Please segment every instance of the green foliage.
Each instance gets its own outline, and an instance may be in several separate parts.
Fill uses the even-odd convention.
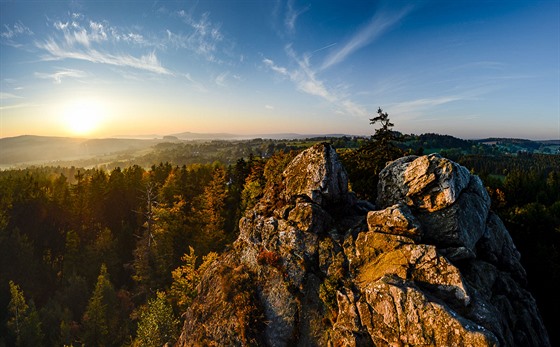
[[[15,346],[37,346],[42,345],[42,341],[44,336],[42,331],[41,322],[33,301],[30,301],[29,306],[26,302],[24,294],[20,287],[10,280],[9,284],[11,299],[8,305],[8,310],[10,317],[7,323],[8,328],[15,338]]]
[[[281,181],[283,172],[287,166],[295,157],[300,151],[292,151],[288,152],[280,151],[277,152],[268,159],[264,167],[263,173],[264,179],[268,182],[275,184],[279,184]]]
[[[359,198],[364,200],[375,201],[378,179],[378,174],[385,165],[380,162],[372,160],[370,153],[358,150],[348,150],[339,152],[340,157],[348,173],[351,189]]]
[[[378,116],[370,119],[370,124],[374,125],[374,124],[378,123],[382,126],[376,130],[371,141],[360,149],[362,151],[369,154],[371,158],[382,163],[393,160],[403,154],[401,149],[397,147],[396,142],[402,140],[399,134],[393,131],[392,128],[394,124],[390,122],[387,112],[384,112],[380,107],[377,112]]]
[[[281,182],[282,178],[282,174],[286,167],[299,152],[294,150],[286,153],[282,150],[275,153],[265,162],[253,159],[250,162],[251,171],[247,177],[242,195],[241,206],[242,212],[253,208],[262,196],[266,185],[278,186]]]
[[[481,176],[492,199],[492,208],[500,215],[512,237],[515,244],[521,255],[521,261],[527,272],[530,292],[535,296],[552,341],[560,341],[560,335],[552,328],[560,305],[556,299],[556,289],[560,284],[560,180],[560,156],[536,154],[513,156],[466,155],[459,158],[459,162]]]
[[[137,336],[134,342],[134,346],[163,346],[168,343],[173,344],[178,337],[179,321],[174,317],[172,308],[167,299],[165,292],[158,291],[155,298],[148,300],[146,307],[141,311],[137,332]]]
[[[105,266],[107,272],[113,273],[117,273],[120,267],[117,251],[117,242],[112,232],[109,228],[103,228],[98,231],[96,237],[90,244],[85,247],[85,256],[87,260],[86,264],[81,265],[88,268],[83,270],[88,272],[88,277],[92,277],[96,275],[101,267]]]
[[[266,182],[279,183],[286,165],[298,151],[318,142],[331,141],[336,147],[349,174],[352,188],[360,198],[374,200],[378,173],[384,166],[392,144],[409,154],[441,151],[482,177],[491,195],[494,208],[504,221],[522,255],[521,259],[529,275],[529,288],[536,298],[552,337],[557,332],[551,327],[560,308],[554,289],[559,287],[560,211],[560,156],[535,153],[542,150],[534,144],[516,140],[500,141],[490,145],[436,134],[404,135],[404,142],[394,141],[401,136],[393,130],[387,114],[383,112],[370,120],[379,128],[371,138],[352,137],[273,141],[261,139],[229,142],[223,141],[169,144],[157,148],[137,162],[125,161],[122,169],[109,163],[110,172],[100,168],[44,167],[0,171],[0,305],[5,311],[1,318],[0,334],[8,346],[16,343],[15,329],[7,322],[14,316],[8,309],[12,296],[8,280],[19,284],[29,299],[27,312],[38,311],[39,325],[31,322],[29,326],[42,328],[43,336],[32,329],[28,336],[42,336],[43,345],[79,345],[86,340],[86,330],[92,330],[90,312],[104,307],[95,295],[101,264],[106,264],[114,294],[111,308],[118,313],[110,315],[118,329],[109,328],[109,344],[124,345],[132,341],[136,316],[130,318],[130,311],[138,312],[157,291],[167,290],[173,306],[180,313],[192,299],[199,279],[209,261],[194,256],[190,246],[201,256],[213,250],[220,251],[237,237],[239,219],[247,209],[253,207],[264,193]],[[321,288],[325,302],[335,304],[336,278],[326,278]],[[251,278],[237,272],[224,287],[251,286]],[[247,312],[258,313],[249,289],[245,287],[245,295],[239,298],[251,305]],[[276,263],[273,255],[263,255],[261,261],[272,265]],[[148,186],[152,189],[150,212],[145,193]],[[260,326],[247,315],[242,324]],[[179,300],[181,288],[185,288],[185,296]],[[384,136],[397,138],[383,142]],[[187,253],[190,260],[180,258]]]
[[[251,209],[258,201],[262,195],[266,184],[266,180],[264,177],[264,165],[265,163],[261,160],[252,158],[249,162],[249,172],[245,179],[244,188],[241,194],[241,211],[245,211]]]
[[[117,300],[116,293],[110,281],[105,264],[103,264],[100,271],[94,291],[89,301],[83,317],[84,339],[86,345],[99,346],[114,346],[116,337],[114,333],[118,324]]]
[[[204,272],[217,257],[217,253],[211,252],[204,256],[201,264],[197,268],[197,257],[192,247],[189,247],[189,252],[184,254],[181,259],[183,264],[171,272],[172,274],[173,282],[169,291],[169,295],[171,300],[177,309],[179,313],[184,313],[198,293],[196,289]]]
[[[202,255],[212,251],[218,251],[222,250],[227,239],[225,228],[226,216],[226,204],[228,193],[227,189],[226,170],[221,166],[217,166],[212,174],[212,178],[204,188],[203,192],[197,198],[193,207],[193,220],[197,233],[197,241],[195,248],[201,251]]]
[[[8,322],[8,326],[15,335],[19,345],[21,340],[21,328],[23,320],[25,314],[29,308],[24,297],[23,292],[18,285],[14,284],[14,281],[9,281],[11,299],[7,309],[12,316]]]
[[[380,128],[376,130],[370,141],[366,142],[357,150],[344,151],[340,152],[341,158],[348,172],[352,190],[356,193],[359,198],[372,201],[376,199],[378,176],[379,172],[385,167],[386,163],[401,157],[405,153],[395,144],[402,139],[400,135],[392,130],[393,125],[388,117],[388,113],[379,108],[376,117],[370,119],[370,124],[380,124]]]
[[[242,200],[242,210],[246,211],[254,207],[259,200],[262,195],[264,190],[264,186],[262,184],[259,180],[252,180],[245,183],[244,189],[241,196]]]

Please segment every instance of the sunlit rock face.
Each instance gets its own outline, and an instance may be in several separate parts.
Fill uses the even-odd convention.
[[[211,345],[314,346],[550,346],[549,341],[534,300],[526,288],[526,274],[519,261],[520,256],[502,222],[490,209],[490,200],[478,177],[472,175],[464,167],[436,155],[402,158],[389,164],[380,174],[376,206],[358,201],[348,189],[348,179],[334,149],[321,143],[301,153],[286,167],[280,184],[269,184],[261,201],[241,219],[239,239],[204,274],[195,301],[185,314],[185,323],[177,346]],[[364,206],[370,206],[372,211],[364,211]]]

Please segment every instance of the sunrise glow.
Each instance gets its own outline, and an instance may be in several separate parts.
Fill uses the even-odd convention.
[[[251,134],[282,133],[372,135],[369,120],[380,106],[389,113],[397,131],[405,133],[442,133],[464,138],[504,137],[539,139],[560,138],[559,2],[551,0],[491,1],[317,1],[312,4],[290,0],[268,1],[234,1],[225,6],[223,1],[179,2],[104,2],[86,0],[77,2],[51,1],[0,1],[0,138],[25,134],[92,137],[133,136],[162,136],[184,132]]]
[[[68,131],[73,135],[78,135],[82,136],[91,134],[100,128],[102,122],[106,115],[106,110],[102,103],[94,99],[77,99],[69,102],[64,105],[63,118],[62,120],[67,131]]]

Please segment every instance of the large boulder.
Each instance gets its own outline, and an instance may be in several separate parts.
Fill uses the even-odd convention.
[[[339,160],[336,151],[331,146],[325,145],[314,146],[296,156],[283,172],[284,183],[285,187],[284,191],[285,195],[289,198],[296,196],[304,195],[308,197],[315,203],[324,206],[341,202],[345,202],[348,196],[348,178],[345,170]]]
[[[464,250],[463,254],[474,254],[476,244],[486,231],[485,227],[490,207],[490,199],[479,177],[471,175],[467,169],[436,154],[431,155],[419,157],[413,156],[404,157],[389,164],[380,174],[379,179],[377,205],[383,208],[399,203],[407,205],[414,211],[424,228],[423,241],[442,247],[458,248]]]
[[[455,203],[461,193],[467,186],[472,178],[469,171],[465,168],[436,154],[426,156],[409,156],[401,158],[392,162],[379,173],[378,204],[383,208],[399,202],[403,202],[420,210],[430,212],[441,210]]]
[[[270,183],[262,200],[240,220],[240,235],[230,249],[218,258],[203,276],[194,302],[184,315],[185,323],[177,346],[218,345],[251,346],[397,346],[416,345],[439,346],[550,346],[548,338],[533,298],[526,288],[526,275],[519,261],[520,256],[499,217],[489,210],[490,201],[479,179],[463,167],[439,156],[405,157],[391,163],[380,173],[378,209],[365,202],[357,201],[348,189],[347,176],[333,148],[326,144],[319,144],[301,153],[286,167],[281,182]]]

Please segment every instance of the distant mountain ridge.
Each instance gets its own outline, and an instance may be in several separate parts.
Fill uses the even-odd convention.
[[[184,132],[166,135],[140,135],[136,136],[103,138],[97,139],[27,135],[12,137],[0,138],[0,169],[16,165],[36,165],[62,161],[78,160],[119,155],[134,155],[140,151],[147,150],[159,143],[171,143],[179,141],[211,141],[215,140],[232,141],[241,141],[254,139],[279,140],[296,140],[353,137],[367,138],[369,136],[361,136],[345,134],[309,134],[287,133],[257,134],[207,133]],[[496,145],[506,147],[508,151],[514,153],[520,151],[537,151],[542,147],[548,147],[548,153],[560,153],[560,139],[537,141],[525,139],[497,138],[490,138],[474,140],[464,140],[449,135],[431,134],[424,134],[420,135],[408,135],[408,142],[435,148],[462,148],[467,150],[474,144]]]
[[[202,140],[206,139],[225,140],[245,140],[258,138],[267,139],[273,139],[277,140],[284,139],[301,139],[319,137],[332,137],[353,136],[355,135],[341,134],[309,134],[287,133],[252,134],[247,134],[215,133],[204,133],[182,132],[183,133],[170,134],[170,136],[174,136],[182,140]]]
[[[99,139],[91,139],[64,137],[36,136],[32,135],[24,135],[22,136],[4,138],[0,139],[0,165],[29,164],[40,164],[56,161],[82,159],[105,155],[112,153],[130,151],[136,151],[148,148],[164,140],[119,139],[115,138]]]
[[[266,134],[244,135],[224,133],[202,133],[185,132],[169,135],[153,135],[101,138],[96,139],[67,137],[24,135],[13,137],[0,138],[0,168],[16,165],[36,165],[59,161],[78,160],[110,155],[132,153],[149,148],[159,143],[177,141],[244,140],[259,138],[277,140],[284,139],[288,140],[321,137],[336,137],[345,136],[340,134],[312,135],[290,133],[280,134]]]

